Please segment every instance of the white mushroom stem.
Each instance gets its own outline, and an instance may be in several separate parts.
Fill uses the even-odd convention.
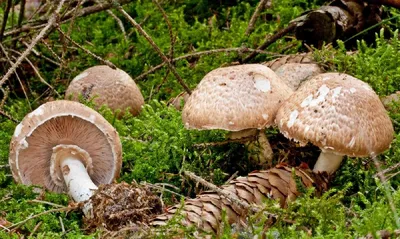
[[[92,169],[92,160],[89,154],[83,149],[75,145],[59,144],[53,148],[53,153],[51,159],[50,171],[53,182],[60,187],[65,185],[69,196],[76,202],[82,202],[88,200],[98,188],[93,182],[90,176]],[[86,201],[83,207],[83,211],[86,217],[92,217],[92,205],[90,201]]]
[[[70,155],[61,161],[61,169],[63,173],[63,177],[68,189],[68,193],[76,202],[80,202],[88,200],[92,196],[94,191],[99,188],[94,184],[89,175],[83,163],[72,155]]]
[[[321,172],[325,171],[329,174],[333,174],[339,167],[343,159],[343,155],[339,155],[334,153],[321,151],[320,155],[313,169],[313,172]]]

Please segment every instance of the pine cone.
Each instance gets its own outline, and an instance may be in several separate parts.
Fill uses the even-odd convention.
[[[312,173],[310,169],[298,168],[290,168],[283,165],[279,165],[274,168],[268,170],[256,171],[251,173],[246,177],[239,177],[228,184],[220,187],[225,191],[229,192],[251,205],[257,204],[259,205],[267,198],[275,200],[279,200],[281,206],[285,208],[288,202],[293,200],[302,193],[304,189],[314,186],[319,195],[328,188],[327,179],[324,175]],[[221,210],[225,208],[227,221],[231,224],[244,225],[249,211],[233,203],[227,198],[212,191],[206,191],[195,198],[186,200],[181,210],[181,205],[176,205],[168,209],[167,213],[157,216],[150,224],[154,226],[159,225],[166,225],[167,221],[171,219],[178,210],[185,217],[182,223],[186,226],[194,225],[205,231],[212,231],[216,233],[219,231],[222,218]]]

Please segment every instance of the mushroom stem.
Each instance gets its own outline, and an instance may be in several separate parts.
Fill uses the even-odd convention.
[[[88,200],[93,194],[93,191],[98,188],[93,182],[90,177],[86,169],[84,164],[77,158],[76,158],[71,154],[65,158],[61,162],[61,170],[62,170],[65,183],[68,189],[68,193],[76,202],[80,202]]]
[[[313,169],[313,172],[321,172],[325,171],[329,174],[333,174],[339,167],[343,159],[343,155],[339,155],[334,153],[321,151],[320,155]]]

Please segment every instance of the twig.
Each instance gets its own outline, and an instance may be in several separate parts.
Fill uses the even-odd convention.
[[[12,224],[11,226],[7,227],[8,229],[13,230],[19,227],[24,224],[30,220],[34,219],[43,215],[44,215],[55,212],[70,211],[78,208],[80,206],[77,206],[80,204],[76,204],[78,205],[71,207],[73,206],[64,207],[62,208],[51,209],[40,213],[29,217],[17,223]]]
[[[260,0],[260,1],[255,10],[250,20],[247,28],[245,32],[245,35],[249,36],[251,32],[254,28],[254,25],[258,17],[260,12],[264,9],[268,2],[272,1],[270,0]]]
[[[393,165],[381,171],[380,171],[374,175],[372,176],[375,177],[381,177],[381,175],[385,175],[387,173],[396,169],[400,167],[400,163],[397,163]]]
[[[43,58],[48,60],[54,64],[58,65],[59,67],[62,63],[63,65],[63,61],[54,51],[43,38],[41,41],[45,47],[49,50],[51,54],[57,58],[60,62],[61,63],[57,63],[57,62],[52,60],[52,59],[45,57],[47,56],[42,56]]]
[[[161,191],[165,191],[178,196],[181,197],[185,197],[185,196],[169,189],[165,188],[165,185],[161,185],[161,186],[155,184],[143,183],[143,185],[148,186],[148,187],[156,189]]]
[[[122,21],[120,21],[122,20],[117,17],[119,16],[117,16],[110,10],[106,10],[106,11],[117,23],[119,27],[123,34],[125,41],[127,41],[127,37],[125,29]]]
[[[39,20],[22,26],[22,27],[17,29],[13,29],[4,33],[4,36],[7,36],[17,34],[21,32],[25,32],[33,30],[42,28],[46,26],[46,20]],[[99,12],[112,8],[114,6],[110,3],[103,3],[95,5],[80,9],[78,15],[77,13],[76,17],[82,17]],[[69,21],[73,17],[73,13],[70,12],[61,17],[60,22],[61,23],[65,23]],[[119,4],[124,5],[132,2],[132,0],[118,0]]]
[[[39,33],[31,43],[29,46],[21,55],[17,60],[14,65],[10,68],[0,81],[0,86],[1,88],[5,81],[9,79],[9,78],[26,57],[30,54],[33,48],[42,38],[46,36],[48,31],[53,27],[57,20],[57,17],[60,12],[65,1],[66,0],[60,0],[59,5],[58,5],[56,10],[49,19],[47,24]]]
[[[111,0],[115,5],[116,3],[116,8],[124,15],[139,32],[140,34],[146,38],[146,39],[156,51],[162,59],[163,61],[167,63],[167,65],[178,81],[188,94],[192,94],[190,89],[185,83],[178,73],[176,69],[171,62],[167,57],[155,43],[152,39],[140,25],[122,8],[120,4],[118,4],[115,0]]]
[[[59,221],[61,226],[62,232],[62,234],[65,234],[65,228],[61,217],[59,215]]]
[[[104,64],[105,64],[113,69],[115,69],[117,68],[114,64],[107,60],[103,59],[85,48],[81,46],[76,42],[68,36],[62,31],[60,27],[55,28],[68,40],[74,45],[88,54],[94,58],[98,60]]]
[[[29,98],[26,91],[24,86],[15,68],[14,71],[14,72],[18,81],[21,86],[22,90],[27,101],[28,105],[30,109],[31,111],[32,109],[31,105],[29,99]],[[10,58],[6,50],[2,44],[0,42],[0,47],[2,51],[6,57],[8,61],[12,68],[15,64]],[[0,87],[1,89],[1,84]]]
[[[265,49],[276,41],[290,32],[296,27],[296,23],[290,23],[287,27],[279,31],[275,34],[267,39],[264,43],[257,48],[257,50],[263,50]],[[254,52],[252,53],[244,59],[243,59],[241,63],[246,63],[250,61],[252,59],[259,53],[256,52]]]
[[[40,227],[42,225],[43,221],[39,221],[36,225],[32,231],[29,235],[29,238],[31,238],[36,232]]]
[[[47,86],[56,93],[57,96],[61,97],[59,93],[55,90],[53,86],[48,83],[41,75],[39,71],[29,59],[30,58],[26,57],[25,60],[30,65],[34,71],[36,75],[37,75],[41,82]],[[11,50],[14,52],[18,54],[22,54],[14,50]]]
[[[254,213],[261,211],[258,207],[253,206],[242,200],[236,195],[228,191],[222,189],[218,187],[213,184],[208,182],[202,178],[189,171],[184,171],[183,173],[191,179],[214,191],[230,200],[231,202],[236,204],[241,207]]]
[[[4,106],[10,92],[9,88],[7,87],[3,88],[0,88],[3,94],[3,98],[0,103],[0,108],[1,110]]]
[[[396,206],[395,206],[392,195],[390,192],[390,189],[385,175],[383,174],[378,174],[378,176],[384,188],[385,194],[385,195],[387,198],[389,206],[393,214],[394,220],[397,227],[398,228],[400,228],[400,222],[399,217]],[[378,160],[377,160],[376,156],[372,156],[373,161],[378,171],[380,172],[382,171]]]
[[[237,47],[235,48],[226,48],[209,50],[190,53],[173,59],[172,58],[172,62],[174,62],[185,59],[193,57],[214,54],[219,53],[240,52],[240,53],[251,52],[257,52],[263,54],[270,54],[276,56],[283,56],[280,54],[274,53],[261,50],[248,48],[244,47]],[[147,71],[147,72],[143,73],[135,78],[134,81],[138,81],[144,78],[149,74],[150,74],[163,67],[166,63],[167,62],[163,62]]]
[[[48,205],[53,206],[59,208],[63,208],[66,206],[58,204],[56,204],[51,202],[35,199],[27,201],[33,203],[39,203]]]
[[[172,26],[172,25],[166,13],[157,0],[153,0],[153,2],[157,7],[162,14],[163,17],[167,24],[169,33],[170,40],[170,44],[169,57],[171,61],[173,59],[174,47],[176,39],[176,38],[173,33]]]
[[[0,30],[0,42],[2,42],[3,36],[6,26],[8,18],[9,13],[11,8],[12,2],[12,0],[8,0],[6,6],[4,13],[3,18],[2,24]]]

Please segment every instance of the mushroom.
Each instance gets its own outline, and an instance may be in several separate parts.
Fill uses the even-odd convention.
[[[135,116],[139,114],[144,103],[144,99],[139,89],[131,77],[125,72],[119,69],[115,70],[105,65],[100,65],[98,66],[90,67],[74,78],[71,82],[65,94],[65,99],[69,100],[78,101],[81,94],[85,100],[94,97],[93,100],[97,108],[105,104],[113,111],[121,110],[117,117],[122,117],[126,109],[129,108],[131,114]]]
[[[219,129],[225,130],[233,132],[231,138],[238,138],[254,134],[254,131],[266,128],[274,124],[275,115],[282,102],[289,97],[292,91],[287,85],[283,83],[275,73],[267,67],[259,64],[247,64],[225,67],[216,69],[210,72],[204,77],[190,96],[184,106],[182,114],[182,119],[186,128],[202,130]],[[271,163],[272,157],[272,149],[264,133],[258,135],[264,141],[261,150],[267,153],[263,155],[268,155],[266,159],[260,159],[262,164],[268,161]]]
[[[293,91],[297,90],[302,83],[312,77],[319,74],[323,73],[323,71],[319,66],[318,64],[314,64],[312,63],[308,64],[304,63],[286,63],[281,66],[275,70],[275,72]]]
[[[100,184],[108,184],[118,177],[122,163],[122,146],[117,132],[99,113],[80,103],[71,101],[60,100],[46,103],[27,115],[16,128],[10,144],[9,162],[14,179],[19,183],[30,185],[40,185],[54,192],[67,192],[78,203],[89,199]]]
[[[283,103],[276,116],[276,121],[281,132],[288,138],[300,142],[303,146],[309,142],[321,148],[321,153],[312,171],[317,172],[325,171],[332,175],[339,167],[344,155],[352,157],[364,157],[369,156],[373,157],[388,149],[393,139],[394,129],[390,119],[378,96],[368,84],[349,75],[341,73],[325,73],[316,76],[302,84],[287,101]]]

